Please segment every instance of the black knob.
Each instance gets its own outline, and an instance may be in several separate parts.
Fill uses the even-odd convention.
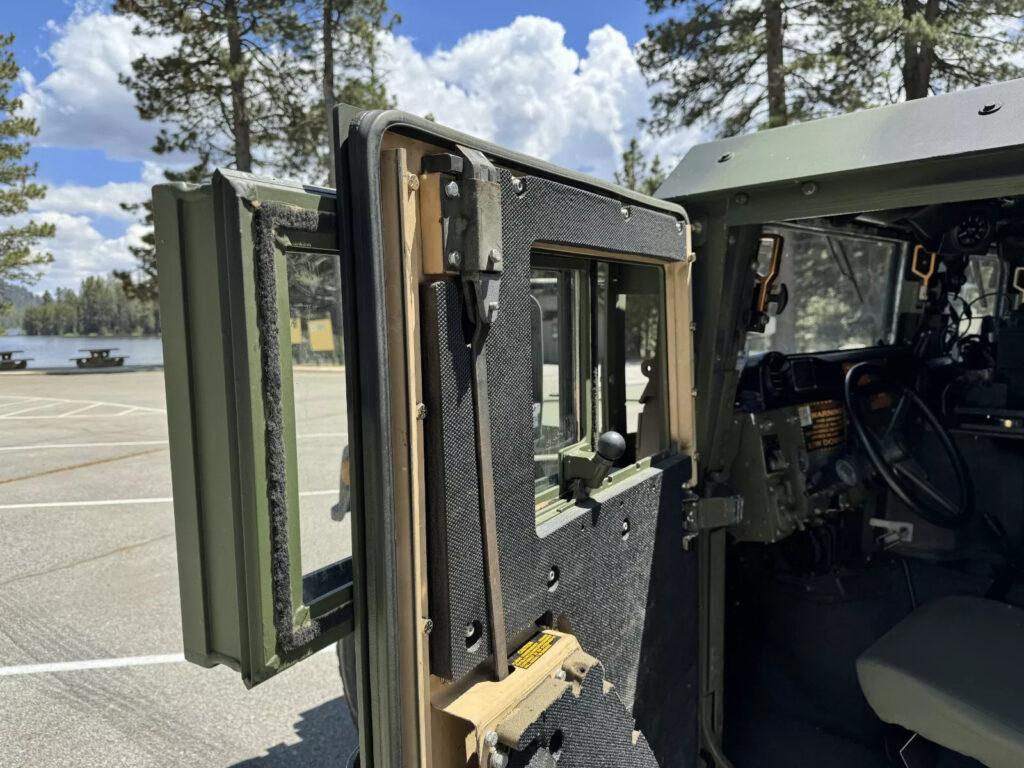
[[[624,437],[616,431],[610,430],[600,435],[597,442],[596,453],[602,458],[608,462],[613,463],[617,461],[624,455],[626,448],[626,442]]]

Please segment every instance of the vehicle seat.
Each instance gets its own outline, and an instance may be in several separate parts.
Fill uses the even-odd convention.
[[[921,606],[881,638],[857,659],[857,673],[864,696],[881,720],[904,727],[939,745],[973,758],[992,768],[1019,768],[1024,765],[1024,610],[977,597],[946,597]]]

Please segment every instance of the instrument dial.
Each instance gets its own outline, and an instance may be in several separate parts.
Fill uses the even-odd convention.
[[[957,245],[966,250],[973,250],[988,244],[991,237],[991,224],[987,217],[979,213],[972,213],[967,216],[957,225],[954,235]]]

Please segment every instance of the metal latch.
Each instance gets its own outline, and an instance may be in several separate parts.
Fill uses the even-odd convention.
[[[458,145],[460,155],[442,154],[424,158],[424,173],[434,174],[441,185],[441,228],[445,271],[461,276],[466,311],[474,330],[470,346],[473,370],[472,390],[475,422],[477,463],[484,572],[495,677],[501,682],[508,674],[505,624],[498,550],[489,394],[485,340],[498,315],[500,296],[500,276],[503,269],[500,178],[497,169],[480,151]]]
[[[684,498],[683,507],[684,514],[683,527],[688,532],[695,533],[700,531],[726,527],[741,522],[743,518],[743,499],[740,495],[704,497],[699,497],[691,493],[688,498]]]

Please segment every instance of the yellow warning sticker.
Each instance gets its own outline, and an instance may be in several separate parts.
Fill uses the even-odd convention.
[[[550,633],[542,632],[523,645],[516,653],[511,663],[516,667],[522,669],[528,669],[537,661],[559,640],[558,636]]]
[[[844,444],[846,439],[846,419],[844,406],[840,401],[816,401],[807,406],[810,424],[803,424],[804,437],[806,450],[810,452],[826,449],[835,448]],[[802,422],[805,417],[801,414]]]

